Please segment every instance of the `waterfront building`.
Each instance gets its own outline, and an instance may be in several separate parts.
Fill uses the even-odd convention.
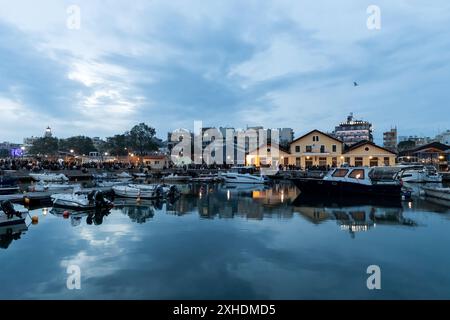
[[[450,150],[450,145],[443,144],[439,142],[432,142],[425,145],[420,146],[413,149],[403,151],[399,153],[399,161],[402,162],[420,163],[434,166],[438,169],[444,171],[448,170],[448,153]]]
[[[370,141],[362,141],[344,149],[344,154],[340,157],[347,164],[351,166],[391,166],[395,165],[396,153],[386,148],[379,146],[374,143]]]
[[[149,155],[143,156],[142,161],[144,164],[151,167],[151,169],[161,170],[165,168],[169,167],[169,157],[166,155],[160,155],[156,154],[154,155]]]
[[[270,144],[266,143],[250,151],[246,156],[246,165],[253,165],[258,167],[263,166],[272,166],[277,167],[280,165],[288,165],[290,155],[289,150],[287,150],[275,143]]]
[[[279,144],[284,148],[288,148],[294,139],[294,132],[292,128],[280,128],[276,129],[279,131]]]
[[[49,138],[53,137],[52,136],[52,131],[50,127],[51,126],[48,126],[45,131],[44,136],[44,137]]]
[[[330,135],[317,130],[313,130],[294,140],[290,146],[290,151],[289,164],[298,167],[305,168],[314,166],[327,167],[325,166],[335,167],[343,164],[339,157],[343,154],[344,142]]]
[[[354,119],[353,113],[349,113],[351,114],[347,117],[347,121],[342,123],[335,127],[335,129],[332,135],[346,144],[351,145],[364,140],[373,141],[373,134],[372,125],[369,121],[358,120]]]
[[[397,151],[397,128],[391,128],[390,131],[384,132],[383,135],[383,147],[392,151]]]

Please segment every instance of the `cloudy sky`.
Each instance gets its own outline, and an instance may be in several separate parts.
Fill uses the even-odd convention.
[[[145,122],[155,127],[159,136],[165,138],[168,131],[180,127],[193,129],[193,120],[202,120],[205,126],[230,126],[263,125],[267,127],[293,127],[297,136],[314,128],[329,131],[351,111],[358,117],[372,121],[378,141],[384,130],[396,125],[400,135],[432,135],[450,127],[450,2],[446,0],[305,1],[301,0],[221,0],[81,1],[42,0],[38,1],[0,0],[0,140],[21,142],[23,137],[42,134],[48,124],[59,138],[78,134],[103,137],[122,132],[139,122]],[[381,8],[381,30],[368,30],[366,23],[369,16],[366,10],[371,3]],[[66,10],[71,4],[80,7],[80,29],[69,28],[73,15]],[[355,80],[361,85],[352,87]]]

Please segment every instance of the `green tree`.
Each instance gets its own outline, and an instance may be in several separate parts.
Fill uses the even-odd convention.
[[[107,140],[106,145],[106,149],[111,155],[118,156],[123,156],[128,155],[129,149],[129,140],[127,135],[123,134],[119,134],[112,137],[108,137]]]
[[[91,138],[83,136],[75,136],[65,139],[61,139],[59,142],[59,149],[62,151],[69,152],[73,149],[74,153],[79,155],[86,154],[97,151],[95,147]]]
[[[30,146],[29,154],[36,155],[53,155],[57,153],[58,151],[58,139],[53,137],[44,137],[40,138],[36,138],[33,143],[31,147]]]
[[[416,146],[414,141],[408,140],[407,141],[403,141],[398,144],[398,150],[401,151],[410,150],[415,148]]]
[[[140,123],[132,128],[128,134],[130,145],[133,149],[136,152],[142,156],[147,152],[158,150],[157,145],[154,138],[156,133],[155,129],[149,126],[144,123]]]

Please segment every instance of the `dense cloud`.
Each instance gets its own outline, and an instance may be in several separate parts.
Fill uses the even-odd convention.
[[[135,123],[145,121],[156,128],[160,137],[165,137],[167,131],[180,127],[193,128],[193,120],[202,120],[205,126],[213,125],[291,127],[299,134],[314,128],[330,130],[350,112],[373,122],[378,140],[383,131],[397,124],[401,135],[417,134],[432,135],[449,126],[450,118],[448,111],[450,62],[450,38],[447,24],[450,18],[450,3],[446,1],[377,1],[381,10],[381,30],[368,30],[366,26],[368,1],[181,1],[117,1],[76,1],[81,10],[81,30],[67,29],[67,8],[73,1],[40,1],[38,8],[32,1],[6,1],[0,0],[0,107],[1,115],[0,140],[21,141],[24,136],[39,135],[48,124],[59,137],[80,134],[102,137],[127,130]],[[359,81],[360,87],[353,87],[353,81]]]

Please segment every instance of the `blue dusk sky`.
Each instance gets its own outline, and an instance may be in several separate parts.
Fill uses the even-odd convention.
[[[433,135],[450,127],[450,0],[293,1],[235,0],[208,1],[180,0],[122,1],[0,0],[0,141],[21,142],[24,137],[43,134],[45,127],[51,126],[56,136],[86,135],[104,137],[126,131],[139,122],[145,122],[156,128],[158,137],[165,138],[168,131],[181,127],[193,129],[193,120],[201,120],[205,126],[231,126],[241,129],[247,125],[262,125],[266,127],[292,127],[297,136],[315,128],[329,132],[351,112],[357,117],[373,122],[377,143],[384,131],[396,125],[400,135]],[[373,4],[381,9],[381,30],[368,30],[366,23],[368,18],[367,7]],[[75,16],[66,10],[71,4],[80,7],[80,29],[66,26]],[[354,88],[353,81],[361,84]]]

